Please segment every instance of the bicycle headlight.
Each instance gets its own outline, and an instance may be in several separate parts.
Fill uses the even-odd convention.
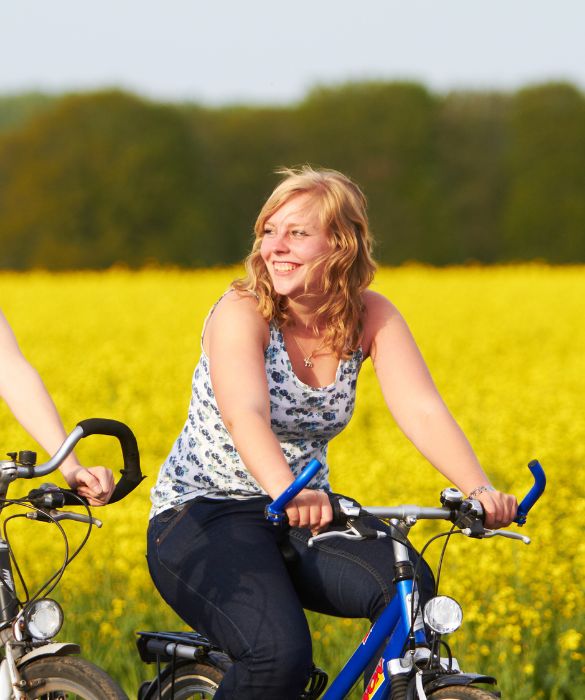
[[[59,631],[63,623],[63,612],[59,604],[55,601],[51,599],[41,599],[31,604],[26,610],[24,614],[24,623],[28,632],[34,639],[45,640],[53,638]]]
[[[455,631],[461,626],[463,615],[461,607],[454,599],[448,596],[437,596],[430,599],[425,606],[423,615],[425,623],[434,631],[440,634],[447,634]]]

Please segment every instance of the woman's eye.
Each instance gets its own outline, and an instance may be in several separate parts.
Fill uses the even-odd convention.
[[[306,234],[307,233],[303,230],[299,229],[295,229],[291,231],[292,236],[295,237],[299,238],[305,236]]]
[[[270,228],[264,228],[263,233],[264,236],[268,236],[274,233],[274,230]]]

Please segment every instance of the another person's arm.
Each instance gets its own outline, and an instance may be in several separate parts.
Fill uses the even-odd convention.
[[[21,352],[15,337],[5,317],[0,310],[0,396],[5,400],[17,421],[49,454],[53,454],[65,439],[66,433],[56,408],[37,371],[30,364]],[[111,471],[103,467],[83,468],[72,453],[65,460],[60,469],[67,483],[88,499],[92,505],[102,505],[107,502],[113,490],[114,480]]]
[[[516,515],[517,503],[514,497],[496,490],[484,490],[480,487],[493,488],[463,432],[450,413],[434,384],[426,365],[404,319],[392,304],[382,296],[368,291],[365,296],[367,312],[364,337],[387,405],[400,428],[426,458],[450,481],[467,494],[474,491],[486,510],[488,527],[501,527],[510,523]]]

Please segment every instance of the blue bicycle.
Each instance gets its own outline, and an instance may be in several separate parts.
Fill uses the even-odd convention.
[[[329,686],[327,673],[314,667],[309,684],[299,700],[344,700],[385,643],[384,651],[363,693],[362,700],[487,700],[500,697],[495,676],[462,672],[442,636],[456,630],[462,622],[462,610],[458,603],[448,596],[434,595],[422,609],[417,594],[417,572],[408,555],[412,547],[408,540],[409,529],[421,519],[445,520],[451,523],[449,530],[431,539],[444,536],[447,543],[454,534],[480,539],[499,536],[530,543],[530,539],[516,532],[485,529],[483,521],[483,510],[479,501],[467,499],[456,488],[447,488],[441,492],[441,507],[432,508],[407,505],[395,507],[364,507],[342,496],[332,496],[335,525],[346,527],[321,533],[310,539],[309,544],[333,537],[345,537],[355,540],[391,536],[395,562],[395,595],[342,669]],[[229,657],[198,633],[139,632],[137,645],[143,662],[157,664],[156,679],[144,683],[139,690],[138,700],[182,700],[212,698],[231,662]],[[314,459],[289,488],[266,508],[266,517],[277,524],[283,521],[285,505],[304,489],[322,465]],[[534,478],[534,485],[519,506],[515,523],[523,526],[528,512],[544,491],[546,480],[542,466],[535,460],[528,465]],[[390,526],[390,530],[377,530],[364,523],[364,518],[373,515]]]

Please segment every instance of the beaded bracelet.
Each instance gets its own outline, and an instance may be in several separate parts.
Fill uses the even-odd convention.
[[[473,499],[482,493],[487,492],[495,491],[496,490],[493,486],[489,485],[484,485],[477,487],[470,492],[469,491],[468,498]]]

